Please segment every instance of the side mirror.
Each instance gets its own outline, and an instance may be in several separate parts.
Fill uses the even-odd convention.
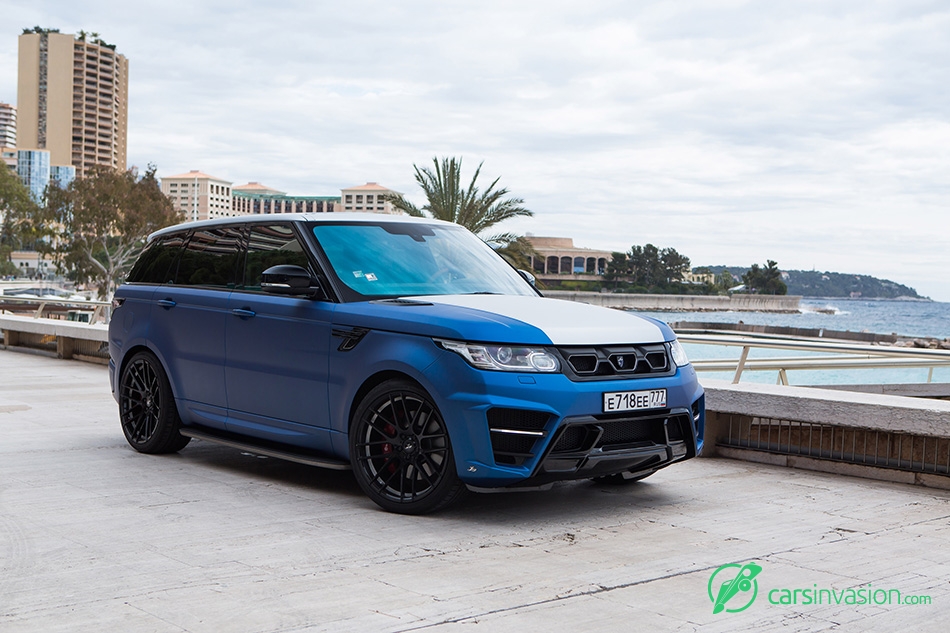
[[[523,278],[532,286],[536,286],[536,280],[535,276],[531,273],[523,269],[517,269],[517,271],[521,276]]]
[[[318,280],[312,277],[307,269],[296,265],[276,265],[265,270],[262,274],[261,288],[266,292],[274,294],[301,296],[307,296],[313,298],[326,298],[326,294]]]

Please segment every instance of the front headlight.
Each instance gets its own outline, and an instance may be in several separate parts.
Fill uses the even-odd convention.
[[[535,347],[473,343],[436,339],[436,343],[445,349],[459,354],[472,366],[480,369],[502,371],[554,373],[559,371],[560,367],[557,357],[543,348]]]
[[[689,360],[685,351],[678,340],[675,339],[669,343],[671,355],[674,362],[677,366],[682,367],[689,364]]]

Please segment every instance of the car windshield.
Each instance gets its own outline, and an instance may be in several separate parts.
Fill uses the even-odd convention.
[[[354,299],[429,295],[472,294],[536,295],[532,287],[510,266],[487,245],[466,229],[451,225],[400,222],[360,223],[321,223],[312,224],[312,230],[339,280],[357,295]]]

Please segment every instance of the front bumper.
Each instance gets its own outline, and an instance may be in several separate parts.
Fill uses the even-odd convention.
[[[448,427],[460,479],[473,488],[538,487],[556,481],[597,477],[619,473],[646,473],[698,455],[702,449],[705,417],[703,391],[691,366],[679,368],[673,376],[574,382],[562,374],[523,374],[475,370],[458,358],[444,357],[425,373],[432,382],[429,391],[435,397]],[[666,388],[667,408],[642,411],[604,414],[602,410],[604,392],[644,390]],[[455,389],[446,395],[444,388]]]
[[[624,472],[635,474],[651,472],[675,462],[693,457],[697,454],[696,431],[689,411],[663,411],[649,415],[608,419],[591,416],[583,416],[565,419],[529,478],[519,485],[534,486],[562,480],[599,477]]]

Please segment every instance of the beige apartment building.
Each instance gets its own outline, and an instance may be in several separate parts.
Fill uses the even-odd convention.
[[[5,147],[0,149],[0,161],[10,169],[16,172],[18,160],[18,155],[15,147]]]
[[[11,148],[16,146],[16,108],[9,104],[0,102],[0,148],[5,147]]]
[[[114,46],[82,33],[78,36],[42,30],[19,35],[18,64],[17,123],[16,145],[20,148],[49,150],[52,165],[74,165],[79,176],[97,164],[124,170],[127,164],[128,78],[128,59],[114,51]]]
[[[389,214],[398,214],[402,213],[393,207],[392,203],[385,200],[386,195],[402,195],[397,192],[382,186],[374,182],[369,182],[364,185],[341,189],[341,205],[338,211]]]
[[[161,191],[172,201],[173,207],[183,215],[183,221],[195,221],[242,215],[232,210],[232,183],[193,169],[187,173],[161,178]]]
[[[192,221],[237,216],[294,213],[328,213],[344,211],[369,213],[398,214],[391,204],[383,199],[385,195],[398,193],[375,183],[341,190],[342,196],[296,196],[255,182],[233,187],[231,182],[209,175],[198,170],[161,178],[161,190],[172,202],[175,209],[181,213],[184,221]],[[349,203],[342,202],[348,197]]]

